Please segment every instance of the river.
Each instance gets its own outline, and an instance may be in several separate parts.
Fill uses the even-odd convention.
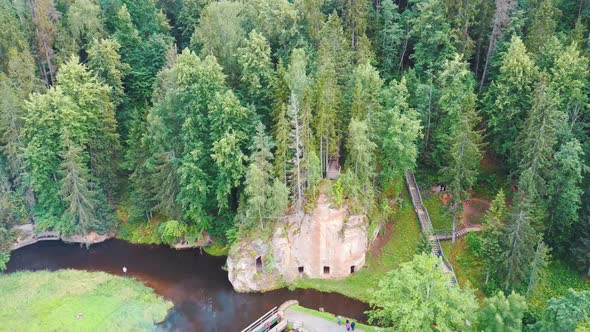
[[[127,275],[143,282],[165,298],[175,303],[165,322],[158,326],[158,330],[167,331],[201,331],[206,332],[239,331],[263,314],[287,300],[296,299],[303,306],[316,309],[323,307],[326,311],[364,321],[366,317],[363,312],[369,308],[365,303],[351,299],[336,293],[324,293],[312,290],[299,290],[291,291],[284,289],[259,294],[235,292],[228,280],[227,273],[223,268],[226,257],[214,257],[201,252],[197,249],[178,251],[162,245],[138,245],[114,239],[102,243],[96,244],[87,249],[77,244],[67,244],[60,241],[51,241],[41,242],[13,251],[7,267],[7,273],[24,270],[55,270],[67,268],[94,271],[104,271],[112,274],[123,275],[122,267],[127,266]]]

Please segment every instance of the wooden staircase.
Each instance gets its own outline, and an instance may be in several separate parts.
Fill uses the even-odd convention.
[[[415,211],[418,217],[421,227],[422,232],[429,242],[432,249],[432,254],[442,259],[442,264],[439,265],[445,274],[449,275],[451,285],[457,285],[457,279],[451,264],[445,257],[438,237],[434,232],[431,221],[426,208],[423,203],[420,191],[414,175],[411,171],[407,171],[405,176],[407,185]]]

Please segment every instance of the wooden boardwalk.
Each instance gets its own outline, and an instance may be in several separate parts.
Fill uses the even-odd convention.
[[[432,249],[432,254],[442,259],[442,263],[440,266],[444,273],[450,276],[452,285],[457,285],[457,280],[452,266],[444,255],[439,239],[434,232],[431,221],[426,208],[423,203],[419,187],[412,172],[408,171],[405,176],[407,185],[415,211],[418,217],[421,226],[422,232],[429,242]]]

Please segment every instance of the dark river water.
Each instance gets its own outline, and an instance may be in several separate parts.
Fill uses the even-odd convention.
[[[203,254],[198,249],[178,251],[162,245],[136,245],[113,239],[92,246],[88,249],[77,244],[66,244],[59,241],[50,241],[42,242],[13,251],[6,272],[25,270],[55,270],[67,268],[94,271],[102,271],[119,275],[123,274],[122,267],[127,266],[128,275],[142,281],[161,295],[174,303],[174,307],[169,314],[167,320],[159,326],[159,330],[184,331],[240,331],[264,313],[290,299],[297,299],[302,306],[316,309],[323,307],[326,311],[364,321],[366,317],[363,312],[369,308],[366,304],[335,293],[326,293],[310,290],[302,290],[290,291],[285,289],[259,294],[243,294],[234,291],[223,268],[226,257],[215,257]]]

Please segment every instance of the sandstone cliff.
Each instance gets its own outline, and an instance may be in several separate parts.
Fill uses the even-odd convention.
[[[364,264],[368,243],[367,228],[368,224],[365,217],[360,215],[348,216],[346,206],[339,209],[331,208],[325,195],[321,194],[311,215],[302,213],[290,215],[275,224],[270,238],[257,238],[240,241],[232,246],[228,255],[227,264],[229,279],[236,291],[244,292],[268,290],[283,286],[285,282],[290,282],[298,278],[343,278],[360,269]]]

